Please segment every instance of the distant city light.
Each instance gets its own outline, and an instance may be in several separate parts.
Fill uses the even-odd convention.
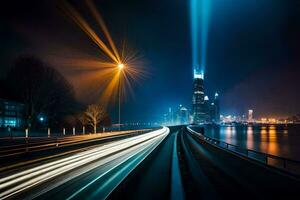
[[[209,99],[208,96],[205,96],[204,99],[206,101],[210,100]]]
[[[44,117],[40,117],[39,119],[42,123],[44,121]]]
[[[220,96],[219,95],[216,91],[215,96],[216,97]]]

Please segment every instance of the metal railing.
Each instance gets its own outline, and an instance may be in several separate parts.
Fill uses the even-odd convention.
[[[293,174],[300,175],[300,161],[282,157],[273,155],[266,153],[250,149],[244,148],[240,146],[232,144],[222,141],[206,136],[201,133],[197,132],[193,130],[189,127],[187,127],[188,131],[193,134],[197,135],[198,137],[199,138],[206,142],[210,144],[229,151],[239,155],[259,162],[266,165],[277,168],[278,169],[286,171]]]
[[[84,143],[88,143],[100,141],[106,139],[117,138],[136,135],[146,133],[151,131],[158,130],[158,128],[153,129],[145,129],[137,130],[121,131],[121,134],[112,134],[115,132],[107,132],[99,134],[94,134],[78,135],[74,136],[69,135],[64,137],[53,136],[49,137],[31,137],[33,138],[27,137],[19,138],[18,143],[14,144],[14,143],[2,146],[0,143],[0,158],[27,153],[29,152],[40,151],[50,149],[58,148],[75,145],[79,145]],[[5,144],[6,140],[1,142]],[[10,140],[15,140],[13,139],[7,139]]]

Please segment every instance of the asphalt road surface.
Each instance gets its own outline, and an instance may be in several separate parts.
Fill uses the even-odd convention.
[[[114,187],[126,177],[131,171],[137,165],[160,144],[169,133],[169,129],[165,127],[158,130],[132,137],[108,143],[62,158],[46,163],[29,168],[25,170],[15,171],[8,175],[4,173],[0,180],[0,199],[11,198],[33,199],[34,198],[47,199],[51,198],[58,199],[80,199],[84,198],[95,199],[103,199],[112,191]]]
[[[198,134],[188,131],[185,126],[169,127],[164,127],[158,130],[105,142],[99,145],[94,145],[72,154],[52,159],[46,162],[32,164],[0,174],[0,199],[144,199],[249,199],[298,199],[298,192],[300,188],[299,178],[227,151],[220,149],[201,139]]]

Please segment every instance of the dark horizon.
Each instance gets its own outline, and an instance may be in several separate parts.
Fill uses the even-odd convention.
[[[297,80],[300,74],[299,64],[300,60],[298,55],[300,44],[298,36],[300,32],[300,4],[296,1],[268,1],[258,2],[250,0],[243,1],[233,0],[228,4],[219,0],[214,2],[212,6],[208,37],[207,63],[205,75],[205,89],[210,98],[216,90],[220,95],[221,100],[221,114],[241,114],[249,109],[254,109],[255,117],[264,116],[281,116],[286,117],[300,112],[300,95],[297,91],[299,84]],[[151,72],[150,76],[135,86],[135,97],[123,104],[126,120],[133,120],[137,118],[147,120],[161,116],[170,107],[174,107],[180,104],[190,108],[192,95],[192,67],[189,10],[188,1],[136,1],[96,1],[96,5],[103,17],[114,39],[119,43],[125,38],[131,48],[140,52],[143,57],[145,68]],[[58,2],[51,2],[32,0],[27,2],[12,1],[2,6],[1,17],[1,39],[2,48],[0,58],[0,73],[2,78],[5,74],[9,66],[13,65],[15,58],[23,54],[32,54],[42,58],[46,63],[57,68],[70,80],[70,71],[57,65],[56,61],[68,55],[75,57],[88,54],[95,57],[100,54],[93,43],[60,11]],[[79,95],[79,99],[86,101],[86,96],[82,96],[81,91],[86,89],[79,84],[71,81]],[[84,6],[78,1],[72,1],[80,10],[84,10]],[[97,100],[88,98],[88,102]]]

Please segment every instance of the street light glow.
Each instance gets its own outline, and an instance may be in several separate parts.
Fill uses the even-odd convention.
[[[69,3],[65,2],[63,5],[63,10],[79,27],[92,41],[96,43],[100,50],[105,54],[108,59],[102,62],[98,57],[93,60],[90,58],[86,58],[86,60],[78,59],[75,63],[73,58],[70,63],[74,68],[74,64],[79,67],[86,66],[87,68],[87,74],[92,67],[93,73],[89,74],[90,78],[85,76],[84,80],[79,80],[91,84],[95,84],[95,87],[100,87],[101,94],[99,102],[105,107],[107,107],[109,103],[112,103],[118,98],[124,97],[128,92],[133,95],[132,84],[133,82],[145,78],[145,72],[142,67],[142,64],[139,59],[137,52],[128,49],[124,41],[120,49],[118,49],[104,21],[92,1],[86,1],[88,7],[93,17],[99,26],[105,40],[102,40],[98,34],[88,22],[80,13],[76,8]]]
[[[119,70],[122,70],[124,68],[124,64],[120,63],[118,65]]]

